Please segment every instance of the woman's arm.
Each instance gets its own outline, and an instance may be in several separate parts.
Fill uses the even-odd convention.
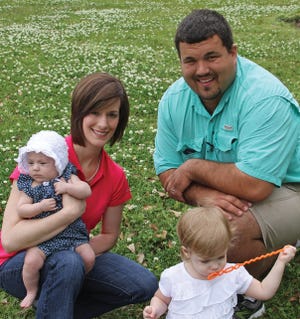
[[[96,255],[98,255],[106,251],[110,250],[114,246],[118,239],[120,232],[120,228],[122,217],[123,205],[113,207],[108,207],[102,219],[102,224],[101,233],[97,235],[90,239],[90,243]]]
[[[17,204],[20,198],[20,191],[18,190],[16,180],[13,183],[4,213],[1,237],[3,247],[8,252],[18,251],[30,247],[34,246],[51,238],[59,233],[79,217],[81,216],[85,208],[85,201],[79,200],[72,197],[67,194],[63,195],[63,208],[56,213],[41,219],[22,219],[18,216],[17,209]]]

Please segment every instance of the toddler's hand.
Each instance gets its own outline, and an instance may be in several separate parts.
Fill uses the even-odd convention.
[[[279,254],[278,259],[286,264],[293,259],[296,253],[296,247],[295,247],[291,245],[286,245],[281,253]]]
[[[56,201],[56,200],[52,198],[47,198],[49,199],[44,199],[40,202],[41,208],[41,209],[43,212],[48,211],[52,211],[56,209],[57,208]]]
[[[151,306],[146,306],[143,311],[143,318],[146,319],[157,319],[157,318],[154,311],[153,312],[153,307]]]

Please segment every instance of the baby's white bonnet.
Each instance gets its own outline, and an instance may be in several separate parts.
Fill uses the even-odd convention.
[[[18,167],[21,173],[28,174],[29,170],[28,169],[27,153],[30,152],[41,153],[45,155],[54,159],[56,168],[60,176],[62,174],[68,163],[68,147],[66,142],[64,138],[56,132],[48,130],[44,130],[32,135],[28,141],[26,146],[20,148],[18,157],[16,160],[18,163]]]

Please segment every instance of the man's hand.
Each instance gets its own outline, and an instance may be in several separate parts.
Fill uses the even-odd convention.
[[[166,182],[164,186],[170,197],[176,200],[183,202],[185,202],[185,200],[183,196],[184,191],[189,187],[192,182],[192,181],[189,177],[186,170],[184,169],[184,165],[183,165],[178,168],[174,170],[172,170],[172,173],[167,177]]]
[[[242,216],[246,212],[247,212],[252,205],[251,203],[247,201],[234,196],[191,181],[188,174],[185,174],[185,169],[181,167],[177,169],[171,169],[159,175],[160,180],[165,189],[168,193],[170,198],[195,206],[216,206],[221,208],[225,213],[227,218],[230,220],[236,217]]]
[[[216,206],[222,209],[227,218],[231,220],[235,217],[241,216],[248,211],[252,204],[244,200],[238,198],[234,196],[217,191],[207,187],[195,185],[193,190],[189,190],[186,192],[193,192],[194,201],[196,201],[195,204],[199,206]],[[188,197],[188,193],[185,195]]]

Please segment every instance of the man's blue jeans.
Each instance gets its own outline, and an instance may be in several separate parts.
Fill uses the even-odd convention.
[[[129,304],[144,302],[150,299],[158,287],[157,279],[152,273],[140,265],[122,256],[108,252],[97,257],[94,268],[85,276],[84,267],[81,257],[76,252],[70,251],[61,251],[48,257],[41,272],[40,287],[36,312],[36,318],[41,319],[71,319],[75,318],[80,319],[85,319],[97,317],[104,313],[119,307]],[[25,253],[21,252],[10,259],[0,267],[0,288],[6,291],[10,294],[20,299],[25,298],[26,292],[22,279],[22,270]]]

